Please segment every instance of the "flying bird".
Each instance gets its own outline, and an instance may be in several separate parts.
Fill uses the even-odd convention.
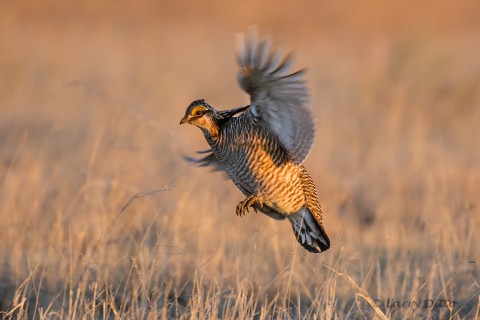
[[[237,53],[238,72],[237,79],[242,89],[250,95],[250,105],[228,110],[218,110],[214,108],[203,99],[193,101],[187,108],[180,124],[188,123],[201,129],[211,149],[199,152],[205,154],[201,159],[187,158],[201,166],[211,166],[216,170],[225,171],[246,198],[237,205],[236,214],[243,217],[251,207],[278,221],[286,219],[291,223],[297,241],[307,250],[314,253],[319,253],[330,249],[330,241],[323,227],[323,213],[318,200],[315,184],[302,163],[311,150],[315,134],[314,122],[310,110],[308,90],[303,79],[304,69],[294,72],[289,71],[292,61],[291,54],[283,58],[280,50],[272,47],[270,38],[257,42],[257,35],[255,31],[242,42],[243,46]]]

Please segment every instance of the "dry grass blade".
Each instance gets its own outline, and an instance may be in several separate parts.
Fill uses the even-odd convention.
[[[373,300],[364,288],[360,287],[348,274],[338,272],[338,271],[327,266],[323,266],[325,267],[339,276],[345,279],[357,290],[356,295],[360,297],[368,303],[379,317],[384,320],[389,320],[389,319],[383,312],[380,308],[376,306]]]
[[[142,192],[138,193],[133,196],[124,204],[120,210],[119,214],[122,214],[135,199],[144,197],[153,196],[154,196],[162,192],[165,192],[171,190],[175,185],[178,180],[184,174],[182,174],[173,180],[168,184],[158,189],[146,192]]]

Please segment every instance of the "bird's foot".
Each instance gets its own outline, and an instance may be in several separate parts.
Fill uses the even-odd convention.
[[[260,201],[258,201],[259,199],[254,195],[250,195],[244,200],[239,203],[236,208],[236,214],[241,217],[245,215],[247,211],[248,212],[249,212],[249,208],[252,207],[255,202],[256,202],[261,206],[262,206]],[[253,208],[256,213],[257,211],[257,210],[254,206]]]

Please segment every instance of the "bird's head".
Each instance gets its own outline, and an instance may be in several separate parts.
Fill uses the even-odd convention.
[[[213,134],[218,130],[218,126],[217,122],[219,114],[216,110],[202,99],[192,102],[187,108],[184,117],[181,119],[180,124],[188,123],[196,126],[203,130],[201,131],[208,132]]]

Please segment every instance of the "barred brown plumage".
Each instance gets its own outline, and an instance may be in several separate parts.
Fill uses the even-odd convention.
[[[237,205],[236,212],[241,217],[251,207],[277,220],[288,219],[291,223],[298,242],[310,252],[322,252],[330,248],[330,241],[322,225],[323,214],[318,199],[314,182],[302,164],[312,147],[315,129],[309,107],[307,90],[302,78],[303,70],[288,74],[291,60],[289,55],[279,64],[280,50],[271,50],[269,39],[257,43],[255,33],[245,43],[245,48],[237,57],[239,66],[238,79],[241,86],[251,97],[250,105],[229,110],[220,111],[215,109],[202,99],[194,101],[189,105],[180,123],[189,123],[201,129],[211,149],[203,152],[208,154],[200,159],[187,159],[202,166],[213,166],[215,169],[225,171],[238,188],[243,192],[246,198]]]

